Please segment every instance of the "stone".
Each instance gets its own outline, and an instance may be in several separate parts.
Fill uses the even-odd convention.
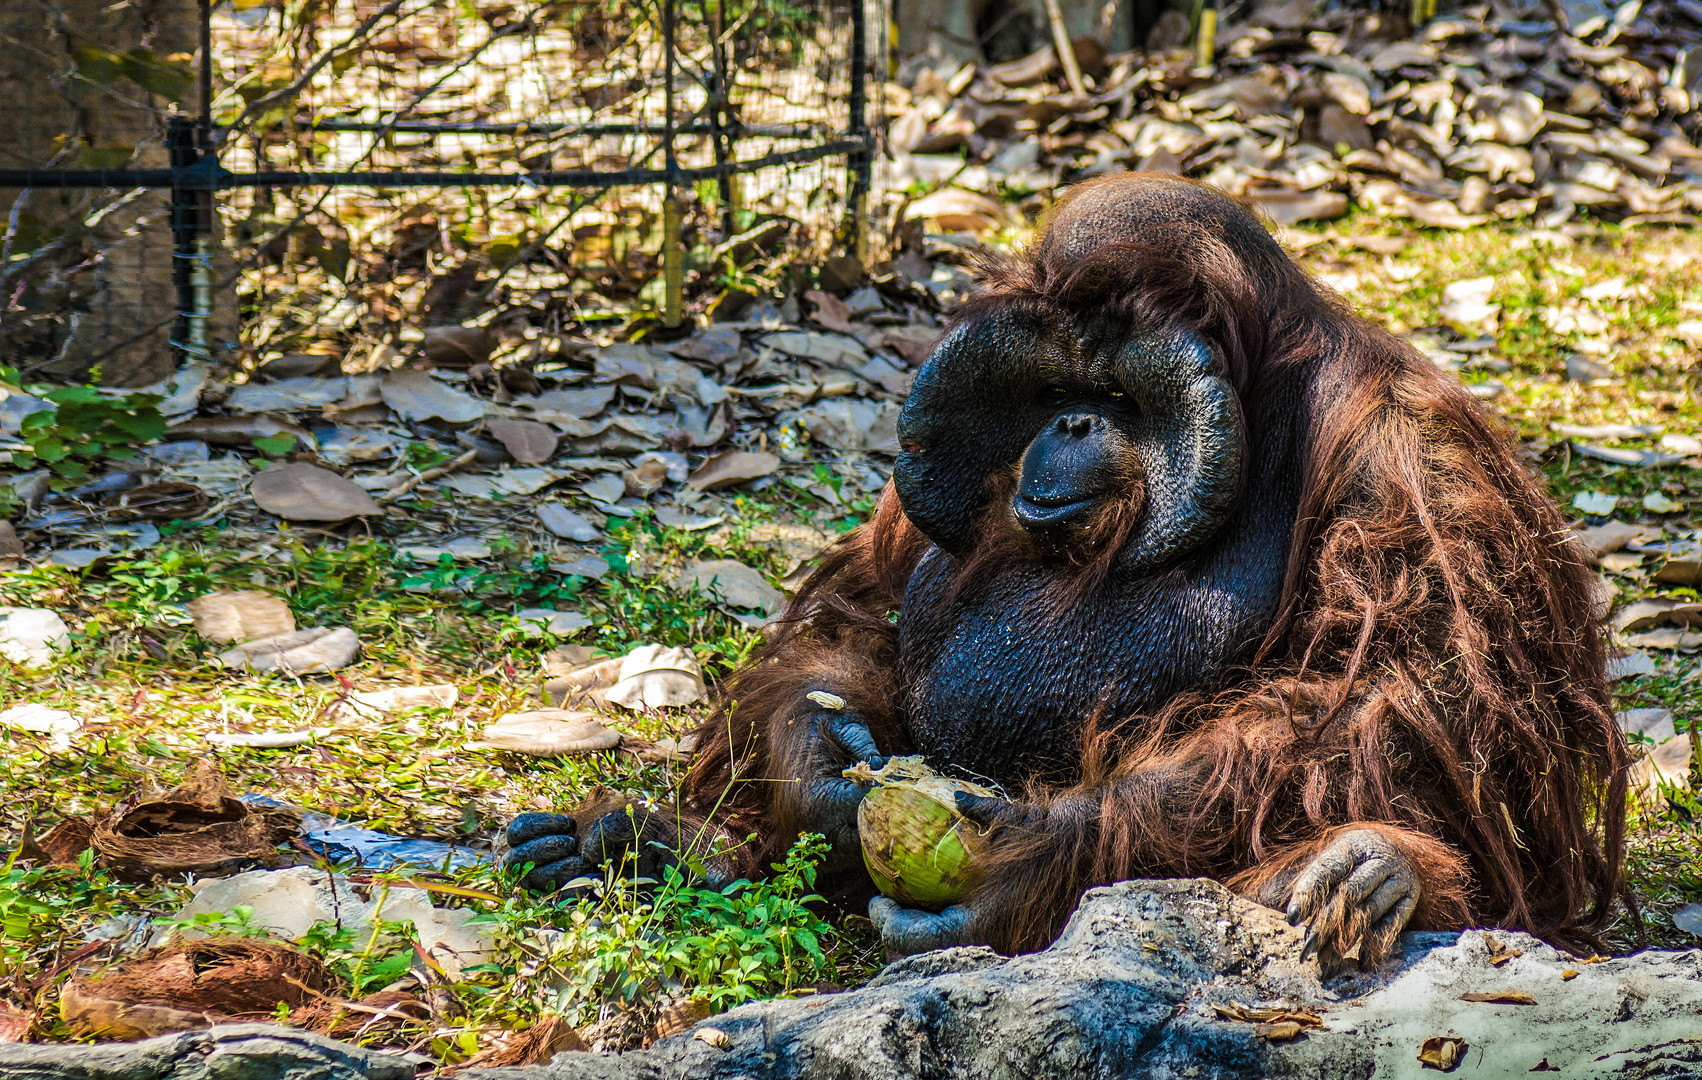
[[[0,606],[0,656],[22,665],[36,667],[46,666],[52,662],[55,651],[69,645],[69,628],[57,613],[49,609],[9,607]]]
[[[564,1053],[542,1066],[464,1070],[461,1080],[655,1080],[693,1076],[759,1076],[772,1080],[908,1080],[921,1077],[1002,1080],[1035,1077],[1199,1077],[1203,1080],[1338,1080],[1429,1075],[1416,1062],[1421,1046],[1439,1037],[1461,1040],[1470,1076],[1524,1076],[1546,1060],[1545,1070],[1577,1077],[1694,1076],[1702,1067],[1695,1017],[1702,1008],[1702,952],[1652,950],[1586,964],[1522,933],[1479,930],[1407,933],[1388,969],[1322,983],[1301,931],[1280,916],[1204,879],[1130,881],[1089,890],[1059,939],[1045,951],[1008,958],[982,947],[947,949],[902,959],[859,990],[743,1004],[637,1051],[622,1054]],[[0,1080],[193,1080],[238,1075],[280,1080],[402,1080],[395,1060],[289,1031],[265,1068],[223,1072],[213,1069],[222,1040],[259,1038],[278,1029],[233,1025],[141,1043],[97,1046],[0,1046]],[[1256,1023],[1223,1018],[1237,1003],[1311,1010],[1323,1021],[1290,1042],[1269,1039]],[[322,1064],[315,1073],[295,1064],[307,1056]]]
[[[0,1078],[7,1080],[72,1080],[146,1080],[236,1078],[259,1080],[411,1080],[416,1068],[410,1059],[333,1040],[296,1029],[266,1024],[229,1024],[203,1030],[169,1034],[138,1042],[113,1042],[91,1045],[0,1043]]]
[[[278,596],[257,590],[234,591],[222,590],[197,598],[186,605],[198,632],[210,641],[223,644],[252,640],[258,638],[292,633],[297,629],[293,615],[285,601]]]
[[[429,891],[413,888],[394,887],[381,891],[371,886],[358,887],[346,878],[309,865],[277,870],[255,870],[208,882],[177,914],[184,921],[193,915],[227,913],[242,904],[253,909],[251,923],[286,941],[298,940],[316,924],[324,921],[353,931],[360,941],[370,934],[373,920],[412,921],[420,945],[447,968],[459,969],[488,961],[492,942],[479,926],[470,922],[478,912],[467,908],[440,908],[432,905]],[[194,931],[179,928],[175,933],[199,936]]]

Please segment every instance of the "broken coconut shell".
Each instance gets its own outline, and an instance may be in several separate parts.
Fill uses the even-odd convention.
[[[230,872],[252,862],[274,863],[277,846],[295,831],[295,823],[284,816],[254,812],[239,800],[213,766],[204,762],[180,785],[153,800],[134,793],[118,803],[106,818],[93,824],[89,841],[103,863],[120,872],[143,876],[188,872],[207,874]]]
[[[877,771],[862,763],[845,771],[846,778],[875,784],[858,808],[858,828],[865,864],[880,892],[906,906],[936,910],[955,901],[973,882],[973,859],[985,846],[985,830],[958,813],[954,795],[960,791],[987,797],[998,797],[998,793],[984,786],[943,776],[926,765],[920,756],[894,757]]]
[[[206,938],[172,943],[122,962],[95,979],[73,981],[61,991],[62,1016],[75,1032],[105,1039],[138,1040],[176,1031],[205,1029],[216,1023],[244,1019],[271,1019],[281,1002],[294,1009],[314,1003],[334,982],[321,961],[282,944],[242,938]]]

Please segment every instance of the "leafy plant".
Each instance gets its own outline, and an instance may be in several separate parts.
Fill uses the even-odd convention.
[[[808,906],[822,899],[813,893],[817,866],[829,847],[821,835],[805,834],[774,867],[775,877],[755,883],[741,879],[718,891],[689,885],[680,871],[670,866],[650,902],[636,901],[632,883],[609,884],[603,905],[573,911],[569,947],[582,958],[572,972],[576,987],[589,1002],[613,997],[629,1002],[678,982],[716,1011],[753,999],[788,993],[824,979],[833,968],[822,943],[836,932]]]
[[[155,394],[131,393],[114,397],[93,386],[57,388],[41,395],[56,407],[31,413],[22,418],[20,434],[29,449],[12,453],[14,464],[26,469],[42,466],[54,474],[53,488],[61,491],[89,477],[91,465],[102,460],[128,460],[136,456],[136,447],[159,439],[166,431],[166,421],[157,408],[163,398]]]

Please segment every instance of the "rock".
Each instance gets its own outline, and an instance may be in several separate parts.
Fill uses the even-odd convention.
[[[1089,891],[1056,944],[1041,952],[1008,959],[982,947],[940,950],[898,961],[860,990],[741,1005],[641,1050],[620,1054],[565,1053],[541,1067],[465,1070],[463,1080],[653,1080],[691,1076],[760,1076],[773,1080],[908,1080],[921,1077],[1002,1080],[1033,1077],[1199,1077],[1203,1080],[1335,1080],[1423,1076],[1416,1058],[1428,1039],[1460,1039],[1473,1076],[1524,1076],[1545,1059],[1549,1070],[1577,1077],[1696,1075],[1702,1064],[1694,1017],[1702,1007],[1702,952],[1653,951],[1584,964],[1524,934],[1499,931],[1406,934],[1391,969],[1320,985],[1301,930],[1208,880],[1135,880]],[[0,1046],[0,1077],[13,1080],[190,1080],[235,1076],[309,1080],[291,1065],[303,1051],[290,1042],[263,1068],[212,1074],[220,1038],[277,1029],[235,1026],[121,1046]],[[1324,1022],[1291,1042],[1274,1042],[1253,1022],[1220,1018],[1264,1003],[1314,1011]],[[314,1080],[400,1079],[394,1058],[371,1055],[358,1065],[324,1066]],[[293,1034],[323,1062],[363,1051]],[[146,1071],[126,1056],[152,1046]],[[195,1040],[195,1054],[169,1052],[179,1041]]]
[[[416,1069],[409,1059],[337,1041],[295,1029],[266,1024],[234,1024],[161,1036],[140,1042],[113,1042],[91,1045],[0,1043],[0,1079],[17,1080],[208,1080],[239,1077],[254,1080],[412,1080]]]
[[[223,590],[197,598],[186,606],[197,630],[204,638],[223,644],[292,633],[296,630],[294,617],[285,601],[275,595],[255,590],[236,592]]]
[[[353,662],[360,649],[359,639],[351,629],[321,627],[267,637],[244,643],[219,655],[218,660],[226,668],[247,668],[254,671],[278,670],[291,675],[323,673],[337,670]]]
[[[308,865],[284,869],[251,871],[208,882],[178,911],[179,918],[229,912],[241,904],[252,908],[251,924],[265,928],[281,939],[295,941],[320,921],[353,930],[357,938],[365,941],[375,918],[387,921],[411,920],[421,943],[438,961],[462,967],[487,961],[491,946],[490,938],[472,920],[477,913],[471,909],[434,907],[426,890],[393,887],[383,893],[369,886],[358,888],[346,878]],[[195,934],[191,930],[178,930],[178,934]]]
[[[785,604],[784,594],[769,584],[760,572],[736,560],[711,560],[697,562],[683,570],[675,579],[675,587],[685,591],[695,586],[704,596],[714,598],[734,608],[759,610],[765,614],[773,614]]]
[[[46,666],[52,662],[55,651],[69,645],[69,628],[57,613],[49,609],[8,607],[0,606],[0,655],[18,664],[35,667]]]
[[[38,703],[23,703],[0,711],[0,727],[47,735],[50,747],[57,752],[69,749],[71,744],[70,736],[81,728],[81,723],[73,713],[65,710],[52,708]]]

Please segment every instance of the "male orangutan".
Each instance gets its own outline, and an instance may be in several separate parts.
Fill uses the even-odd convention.
[[[566,816],[527,814],[510,824],[511,866],[532,865],[527,884],[551,889],[645,838],[690,844],[716,877],[756,873],[807,830],[832,840],[842,891],[873,894],[857,856],[856,809],[864,790],[841,775],[855,761],[918,752],[939,769],[1002,783],[1012,801],[960,797],[960,809],[992,830],[973,891],[938,915],[875,897],[869,913],[896,953],[970,942],[1018,952],[1049,943],[1087,886],[1138,877],[1207,875],[1309,927],[1326,960],[1379,961],[1402,929],[1497,924],[1587,948],[1618,893],[1627,753],[1610,711],[1589,570],[1557,510],[1518,461],[1506,435],[1457,384],[1397,338],[1356,318],[1304,275],[1247,209],[1204,185],[1142,173],[1080,185],[1059,202],[1039,243],[1017,259],[986,258],[982,291],[962,308],[917,377],[899,424],[902,453],[876,516],[827,557],[792,603],[776,635],[726,689],[727,704],[705,725],[679,808]],[[822,707],[812,690],[843,698],[845,710]]]

